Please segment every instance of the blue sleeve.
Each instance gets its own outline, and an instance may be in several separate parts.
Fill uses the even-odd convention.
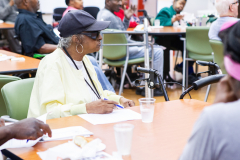
[[[18,31],[19,29],[19,34],[25,53],[32,53],[37,52],[37,50],[41,48],[45,43],[44,38],[42,36],[43,32],[41,28],[34,22],[29,21],[25,20],[25,22],[20,24]]]

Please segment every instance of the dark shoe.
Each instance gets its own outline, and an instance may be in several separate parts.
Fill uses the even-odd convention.
[[[182,73],[183,70],[182,67],[178,66],[180,65],[178,63],[174,68],[175,71],[178,72]]]
[[[162,89],[158,88],[154,90],[154,96],[163,96],[164,95]]]
[[[183,68],[178,64],[174,67],[174,71],[181,73],[183,73]],[[188,67],[189,75],[192,74],[193,74],[193,67],[191,66]]]
[[[146,92],[145,91],[145,88],[143,87],[137,87],[136,92],[137,95],[141,95],[142,91]]]
[[[190,74],[188,77],[188,84],[190,85],[194,84],[192,83],[198,80],[198,77],[193,73],[194,74]]]
[[[155,89],[154,90],[154,96],[163,96],[163,91],[159,88]],[[144,88],[141,94],[144,98],[145,96],[145,88]]]

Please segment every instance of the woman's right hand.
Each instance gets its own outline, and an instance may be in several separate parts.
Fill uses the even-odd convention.
[[[108,100],[99,99],[99,100],[89,103],[86,104],[86,107],[87,113],[101,114],[105,114],[112,113],[113,110],[118,103],[114,101]]]
[[[179,20],[183,19],[184,16],[179,14],[176,14],[175,17],[172,18],[172,23],[174,23],[176,21],[181,21]]]

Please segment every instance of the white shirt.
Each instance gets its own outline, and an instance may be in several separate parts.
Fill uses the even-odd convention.
[[[222,41],[221,40],[218,36],[218,35],[223,24],[227,22],[233,21],[237,21],[239,20],[238,18],[230,17],[221,17],[219,18],[215,21],[213,22],[209,30],[208,37],[209,35],[209,39],[216,40]]]
[[[92,102],[98,100],[98,98],[94,92],[93,93],[92,88],[93,90],[97,93],[94,87],[91,82],[87,73],[84,66],[83,67],[83,62],[81,61],[76,61],[74,60],[75,63],[80,71],[82,71],[83,75],[85,79],[88,83],[89,85],[86,85],[88,86],[89,94],[90,93],[92,98]],[[65,54],[65,56],[69,64],[75,69],[76,69],[76,68],[71,59]],[[92,89],[89,87],[90,84],[90,87],[91,85]]]

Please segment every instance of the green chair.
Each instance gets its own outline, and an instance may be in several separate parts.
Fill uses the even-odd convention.
[[[0,75],[0,89],[6,84],[10,82],[20,80],[21,78],[13,76],[4,75]],[[2,95],[0,95],[0,116],[7,115],[7,111],[6,108]]]
[[[188,86],[188,76],[188,65],[187,61],[194,61],[198,60],[205,61],[213,61],[212,49],[210,45],[208,36],[209,28],[210,27],[187,27],[186,30],[186,40],[184,43],[185,48],[183,56],[183,80],[182,82],[183,86],[187,88]],[[209,84],[205,100],[206,101],[211,86]],[[196,73],[197,71],[197,63],[196,65]],[[184,92],[184,87],[183,90]]]
[[[128,43],[126,38],[125,34],[121,33],[117,33],[115,34],[103,34],[103,58],[104,63],[108,64],[109,66],[116,67],[123,67],[123,71],[122,75],[120,88],[119,93],[120,96],[123,90],[123,86],[125,78],[125,74],[130,82],[130,80],[126,73],[128,65],[130,65],[139,64],[144,62],[144,57],[142,58],[133,59],[129,60],[129,55],[127,43]],[[122,32],[118,30],[108,29],[107,29],[103,31],[106,32]],[[111,44],[114,46],[104,46],[106,44]],[[126,57],[126,59],[124,60],[119,61],[119,59],[123,58]]]
[[[11,118],[15,119],[20,120],[27,118],[28,111],[30,98],[34,82],[34,78],[28,78],[30,79],[26,79],[20,80],[6,84],[1,90],[2,94],[7,110],[7,112],[10,117]]]
[[[209,40],[211,46],[214,53],[214,62],[218,64],[219,65],[221,69],[223,74],[227,74],[226,69],[225,71],[224,60],[224,50],[222,42],[217,40]]]

